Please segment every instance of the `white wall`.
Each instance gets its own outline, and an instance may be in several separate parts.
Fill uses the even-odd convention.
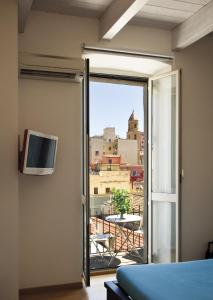
[[[81,172],[81,150],[80,146],[81,136],[81,103],[80,101],[81,87],[79,83],[75,83],[22,79],[19,86],[19,105],[20,133],[22,134],[26,128],[52,134],[59,137],[58,149],[55,174],[48,176],[32,176],[20,174],[19,178],[20,188],[20,288],[54,285],[81,281],[81,255],[80,251],[81,233],[81,214],[80,216],[81,202],[80,174]]]
[[[94,46],[102,46],[110,48],[127,49],[160,54],[171,55],[171,35],[170,31],[131,25],[126,26],[112,41],[107,41],[99,40],[99,33],[98,20],[94,19],[76,17],[64,15],[40,12],[36,11],[31,11],[30,15],[27,22],[25,33],[19,36],[19,47],[20,51],[24,51],[36,53],[52,54],[63,56],[81,57],[83,43]]]
[[[18,299],[18,262],[17,254],[18,232],[18,178],[17,161],[18,121],[18,113],[17,86],[18,82],[17,77],[17,5],[16,1],[10,0],[2,0],[0,3],[0,64],[1,68],[0,77],[0,136],[1,140],[0,155],[0,163],[1,167],[0,180],[0,264],[0,299],[9,300],[13,300]]]
[[[182,195],[181,216],[182,224],[181,228],[182,232],[181,238],[182,246],[182,259],[187,260],[203,258],[208,241],[213,239],[213,188],[212,184],[213,180],[213,140],[212,136],[213,122],[212,114],[213,110],[213,35],[209,35],[193,45],[176,54],[175,68],[182,68],[182,163],[185,175],[182,187]]]

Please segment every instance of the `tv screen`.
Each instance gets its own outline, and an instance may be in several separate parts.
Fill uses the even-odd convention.
[[[23,151],[23,161],[21,171],[26,174],[43,175],[52,174],[54,171],[56,155],[57,146],[58,138],[55,136],[49,135],[42,133],[30,130],[25,130],[24,142]]]

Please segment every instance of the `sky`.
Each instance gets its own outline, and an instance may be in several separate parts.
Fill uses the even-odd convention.
[[[143,87],[130,85],[98,82],[90,81],[90,136],[98,135],[102,135],[105,127],[116,127],[116,134],[121,138],[126,138],[126,134],[128,126],[128,120],[133,110],[139,121],[139,130],[143,131],[144,125],[143,97]]]

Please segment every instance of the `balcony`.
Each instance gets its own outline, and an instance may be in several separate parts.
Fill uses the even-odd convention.
[[[112,207],[109,205],[110,201],[110,195],[106,195],[102,196],[98,195],[93,195],[91,200],[90,234],[90,269],[94,270],[110,268],[116,268],[119,266],[133,264],[144,263],[144,243],[143,220],[143,200],[144,202],[143,193],[132,193],[133,205],[132,209],[127,216],[140,221],[135,222],[130,220],[127,222],[117,223],[106,220],[111,216],[115,214]]]

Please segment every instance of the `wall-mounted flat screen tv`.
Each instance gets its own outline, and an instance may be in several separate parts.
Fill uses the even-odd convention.
[[[21,166],[20,171],[25,174],[42,175],[52,174],[54,172],[56,157],[58,137],[38,132],[32,130],[26,129],[24,135],[23,149],[22,153]]]

